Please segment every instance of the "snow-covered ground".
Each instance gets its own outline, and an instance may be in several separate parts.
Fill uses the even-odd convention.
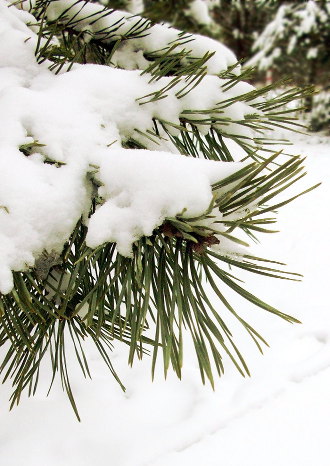
[[[310,174],[300,186],[305,188],[319,181],[323,182],[321,187],[282,209],[279,216],[281,233],[266,236],[255,250],[260,255],[288,262],[288,270],[301,272],[304,276],[303,282],[298,283],[255,276],[246,277],[250,288],[272,305],[300,319],[303,325],[292,325],[253,307],[233,295],[231,299],[242,313],[250,319],[271,345],[262,357],[248,339],[242,336],[240,348],[248,360],[252,375],[251,379],[244,379],[228,365],[225,376],[218,381],[215,392],[201,384],[197,365],[191,351],[187,350],[185,355],[184,378],[181,382],[171,375],[165,383],[160,372],[155,383],[150,381],[150,362],[147,358],[130,369],[126,365],[126,348],[117,348],[114,354],[114,364],[128,390],[124,394],[106,371],[94,350],[90,349],[90,356],[93,360],[93,381],[84,381],[78,372],[73,377],[73,387],[83,423],[78,423],[59,385],[46,397],[48,380],[42,380],[36,398],[22,401],[19,407],[8,413],[9,386],[1,386],[0,464],[4,466],[179,466],[325,466],[329,466],[330,390],[330,308],[329,304],[330,222],[330,138],[314,135],[309,137],[295,137],[294,152],[307,155],[306,165]]]

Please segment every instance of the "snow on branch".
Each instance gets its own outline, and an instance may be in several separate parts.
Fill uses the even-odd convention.
[[[218,74],[237,63],[235,55],[224,45],[212,39],[196,34],[192,36],[185,34],[174,28],[158,24],[153,24],[144,18],[122,11],[109,9],[93,3],[87,3],[83,0],[58,0],[50,2],[47,11],[47,17],[49,21],[64,21],[73,28],[90,36],[106,42],[117,40],[130,37],[130,41],[124,41],[112,57],[112,63],[128,69],[128,63],[130,69],[144,69],[148,67],[148,61],[143,58],[141,51],[151,54],[166,50],[176,44],[175,53],[189,50],[189,57],[193,59],[200,58],[210,52],[214,52],[213,56],[208,60],[206,66],[209,74]],[[237,66],[236,74],[239,68]]]
[[[276,126],[285,127],[298,124],[278,107],[303,94],[297,89],[264,100],[269,89],[255,89],[244,81],[250,77],[250,71],[239,72],[234,55],[223,46],[207,38],[187,35],[164,25],[153,25],[146,19],[105,8],[90,1],[32,0],[10,3],[0,0],[0,303],[2,345],[7,345],[0,368],[5,380],[12,377],[13,390],[11,406],[18,403],[25,388],[33,395],[37,386],[41,361],[46,355],[51,357],[52,383],[58,371],[75,413],[80,419],[70,383],[66,355],[66,337],[74,346],[76,359],[85,376],[90,373],[84,351],[85,338],[91,338],[114,378],[123,387],[112,365],[109,353],[116,338],[129,345],[129,365],[137,357],[141,358],[146,344],[152,347],[152,372],[154,376],[158,351],[163,354],[164,374],[171,366],[181,379],[184,333],[191,333],[203,383],[208,379],[214,387],[213,364],[220,376],[224,372],[223,355],[227,354],[242,375],[249,374],[249,369],[232,338],[231,331],[204,289],[205,278],[226,312],[239,321],[261,351],[265,341],[256,330],[237,313],[221,292],[228,287],[258,307],[291,322],[298,322],[295,318],[276,309],[246,290],[228,268],[239,268],[259,275],[296,280],[301,276],[282,270],[280,262],[247,254],[245,238],[256,240],[256,233],[273,233],[274,212],[314,187],[285,200],[276,197],[305,175],[300,158],[273,151],[266,143],[264,130]]]
[[[324,41],[323,47],[327,48],[326,44],[327,40],[330,17],[330,2],[318,2],[311,0],[304,2],[293,2],[281,5],[278,9],[274,19],[266,26],[264,30],[256,40],[253,46],[255,54],[247,64],[249,66],[257,65],[260,70],[265,70],[275,65],[286,56],[294,56],[300,49],[305,50],[304,55],[307,59],[311,60],[317,57],[321,53],[322,43]]]
[[[210,210],[210,205],[225,193],[214,188],[222,180],[239,172],[246,165],[237,161],[246,155],[256,155],[253,138],[261,119],[261,129],[281,121],[281,117],[264,117],[265,104],[261,93],[232,73],[231,66],[236,61],[224,46],[196,35],[189,45],[196,57],[215,46],[215,55],[207,57],[201,76],[194,69],[190,76],[185,76],[188,66],[175,76],[153,73],[151,63],[145,71],[120,69],[104,65],[74,63],[68,72],[52,73],[47,47],[54,38],[45,39],[40,22],[27,11],[13,7],[6,0],[0,0],[0,82],[2,123],[0,135],[0,293],[9,293],[13,286],[12,271],[29,271],[46,251],[51,257],[58,257],[81,218],[87,230],[86,247],[97,248],[109,242],[115,243],[119,254],[130,257],[135,241],[150,235],[168,219],[192,219],[211,214],[206,223],[209,232],[222,234],[220,250],[240,253],[239,244],[247,244],[225,232],[237,227],[237,218],[246,219],[249,201],[253,210],[258,209],[258,195],[247,196],[250,201],[240,200],[232,208],[224,196],[221,201],[227,210],[227,221],[223,220],[219,206]],[[46,10],[49,21],[65,21],[65,25],[96,37],[100,33],[102,41],[111,40],[105,34],[127,35],[141,19],[124,12],[109,10],[85,1],[51,1]],[[169,46],[170,42],[180,40],[180,32],[163,26],[151,26],[143,37],[135,37],[123,42],[138,43],[148,51]],[[232,138],[233,153],[229,153],[223,138]],[[228,70],[227,77],[207,74]],[[47,48],[42,61],[36,51]]]
[[[190,109],[211,110],[222,98],[218,78],[209,76],[207,85],[199,85],[181,99],[176,97],[177,88],[169,89],[165,105],[157,101],[142,105],[137,99],[165,86],[171,78],[164,78],[150,84],[150,76],[134,71],[125,71],[97,65],[76,65],[70,72],[56,75],[50,72],[46,66],[37,64],[33,51],[39,36],[25,25],[33,20],[27,12],[7,7],[8,3],[2,0],[0,6],[1,41],[0,46],[0,79],[2,124],[0,130],[1,145],[0,150],[0,292],[9,293],[13,285],[11,271],[22,271],[34,266],[36,259],[45,251],[59,254],[82,215],[88,228],[87,245],[94,248],[105,242],[116,242],[119,252],[129,256],[134,241],[149,234],[167,218],[186,212],[186,216],[198,216],[207,210],[212,199],[212,184],[237,171],[242,165],[194,159],[162,152],[167,149],[166,142],[155,151],[155,143],[149,142],[153,152],[123,149],[122,144],[130,138],[146,132],[152,127],[154,119],[176,123],[183,112]],[[55,18],[68,8],[77,15],[82,14],[77,8],[77,2],[59,2],[51,3],[49,17]],[[96,31],[109,26],[108,20],[101,19],[101,10],[90,3],[87,15],[97,12],[100,18],[91,25]],[[236,109],[241,119],[248,111],[248,105],[243,103]],[[88,216],[93,199],[97,199],[99,207],[90,219]],[[142,39],[150,46],[152,39]],[[117,20],[117,13],[113,13],[112,20]],[[228,55],[223,63],[229,64]],[[168,34],[177,34],[172,29]]]

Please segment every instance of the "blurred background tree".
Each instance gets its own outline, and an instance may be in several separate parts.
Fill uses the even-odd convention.
[[[268,23],[251,48],[254,53],[251,63],[257,64],[259,70],[266,70],[271,68],[279,73],[289,73],[293,78],[296,84],[301,85],[317,84],[323,87],[329,82],[330,60],[330,2],[321,2],[310,1],[306,2],[299,2],[287,3],[278,7],[272,20]]]
[[[255,66],[257,70],[253,81],[273,81],[290,75],[293,86],[303,86],[314,85],[317,91],[315,98],[310,97],[304,102],[307,112],[308,125],[315,131],[330,128],[330,94],[329,90],[330,74],[330,0],[298,0],[292,1],[278,0],[144,0],[104,0],[100,2],[114,8],[122,8],[130,11],[134,14],[141,13],[155,22],[164,21],[179,29],[212,37],[227,45],[237,57],[249,66]]]
[[[330,100],[329,89],[330,67],[330,2],[323,0],[318,2],[310,0],[286,3],[279,5],[273,17],[256,39],[252,47],[254,54],[248,64],[257,66],[259,71],[264,72],[271,70],[277,77],[285,74],[291,76],[294,84],[299,86],[314,85],[320,94],[306,99],[306,109],[309,113],[310,127],[313,130],[328,129],[330,124]]]

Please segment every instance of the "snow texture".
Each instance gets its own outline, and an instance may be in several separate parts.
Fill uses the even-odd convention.
[[[144,9],[144,1],[142,0],[128,0],[127,3],[127,10],[134,15],[141,13]]]
[[[329,27],[330,15],[330,1],[324,6],[322,2],[309,1],[296,4],[293,2],[281,5],[278,9],[274,19],[268,24],[256,40],[253,46],[254,51],[256,52],[252,59],[247,62],[247,66],[258,66],[260,70],[266,70],[274,66],[278,58],[284,54],[293,55],[300,46],[306,48],[306,58],[310,60],[314,59],[319,55],[321,44],[321,40],[320,33],[321,29]]]
[[[167,92],[167,99],[141,105],[137,99],[160,89],[169,83],[171,78],[164,78],[149,84],[150,76],[134,71],[128,71],[97,65],[75,65],[70,72],[54,75],[48,70],[47,63],[37,65],[34,54],[38,34],[26,24],[35,20],[26,11],[9,8],[6,1],[0,0],[0,113],[2,122],[0,135],[0,293],[8,293],[13,288],[12,271],[23,271],[34,266],[36,260],[45,251],[51,254],[60,254],[78,220],[83,217],[88,227],[87,245],[94,248],[108,241],[116,242],[120,253],[129,257],[134,242],[142,236],[147,236],[168,217],[179,215],[198,216],[208,209],[212,196],[212,184],[239,170],[242,164],[207,161],[170,153],[168,141],[158,145],[149,142],[142,134],[152,128],[153,118],[178,124],[180,115],[187,109],[205,110],[214,108],[218,102],[251,90],[251,85],[241,83],[226,93],[221,91],[222,80],[215,76],[206,76],[203,82],[179,100],[175,95],[184,84],[179,83]],[[47,15],[53,19],[70,7],[70,13],[79,15],[97,13],[101,7],[90,3],[85,10],[77,9],[76,1],[61,1],[51,2]],[[154,25],[148,38],[141,39],[144,45],[160,48],[177,35],[177,31]],[[225,47],[218,45],[210,71],[219,72],[235,61]],[[238,102],[227,109],[224,116],[239,120],[252,111],[247,104]],[[96,22],[94,14],[92,27],[87,20],[81,27],[92,28],[94,32],[109,26],[108,20],[115,21],[124,13],[116,12]],[[213,44],[209,39],[197,37],[192,47],[198,56]],[[153,151],[122,149],[122,143],[130,139],[140,141]],[[100,205],[92,217],[87,217],[94,196],[99,197]],[[238,131],[238,126],[233,123],[225,128]],[[122,34],[132,25],[124,23],[121,29]],[[23,148],[29,146],[30,153],[24,153]]]
[[[271,303],[303,320],[303,325],[289,325],[281,320],[262,313],[232,293],[231,302],[243,312],[271,345],[261,357],[252,342],[244,341],[244,333],[238,336],[248,361],[252,376],[247,379],[241,377],[229,365],[224,377],[217,382],[215,391],[201,384],[193,348],[186,347],[183,380],[179,381],[170,373],[166,381],[162,380],[162,374],[158,373],[154,382],[150,380],[150,359],[146,357],[132,368],[127,368],[127,347],[118,347],[111,357],[127,388],[124,394],[106,371],[95,349],[91,345],[87,358],[92,360],[92,382],[83,380],[78,368],[72,382],[83,423],[78,424],[58,382],[46,397],[51,375],[43,371],[37,396],[27,399],[11,412],[7,412],[7,401],[11,387],[3,384],[1,392],[0,452],[2,463],[7,466],[110,466],[218,466],[222,464],[230,466],[329,466],[330,392],[330,322],[328,288],[329,240],[330,218],[328,205],[330,193],[330,139],[316,135],[304,137],[297,135],[292,154],[300,153],[305,156],[311,184],[322,181],[322,187],[295,201],[294,207],[282,208],[279,215],[281,233],[265,238],[261,252],[275,259],[285,259],[290,265],[290,269],[305,274],[303,283],[269,280],[255,275],[253,285],[256,290],[263,286],[263,293]],[[244,280],[245,276],[242,270],[240,277]],[[253,278],[249,276],[251,287]]]
[[[209,25],[212,23],[212,19],[209,12],[209,6],[205,0],[195,0],[189,4],[189,8],[184,13],[192,17],[197,24],[204,25]]]
[[[141,22],[141,17],[122,11],[114,11],[109,15],[104,15],[104,10],[100,5],[89,3],[82,8],[82,3],[75,0],[58,0],[50,4],[47,15],[50,20],[56,20],[60,15],[74,16],[77,29],[90,33],[97,34],[101,37],[105,37],[109,35],[109,31],[115,26],[116,30],[111,39],[112,41],[116,37],[120,38]],[[141,37],[130,39],[129,43],[129,47],[136,56],[134,67],[136,69],[145,69],[147,62],[141,60],[140,51],[152,53],[162,50],[175,42],[182,41],[182,45],[177,46],[174,51],[176,53],[187,49],[186,39],[179,30],[162,25],[156,24],[150,27],[145,34]],[[206,64],[207,69],[209,74],[218,74],[237,62],[235,55],[224,45],[212,39],[196,34],[193,41],[189,42],[189,48],[192,58],[200,58],[210,51],[216,53]],[[112,58],[113,64],[121,66],[127,54],[127,50],[128,44],[124,42],[123,49],[119,48]],[[239,69],[238,66],[234,72],[238,73]]]

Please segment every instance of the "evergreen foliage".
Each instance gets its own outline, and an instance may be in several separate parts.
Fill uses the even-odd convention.
[[[246,60],[252,56],[252,46],[257,36],[264,28],[271,19],[278,6],[282,2],[278,0],[269,1],[257,0],[219,0],[218,2],[214,2],[213,15],[215,22],[219,25],[220,29],[218,36],[225,44],[235,52],[236,56],[240,59]]]
[[[248,65],[256,65],[261,70],[272,69],[275,74],[284,72],[292,77],[295,83],[299,85],[316,85],[322,89],[328,85],[330,73],[330,3],[326,1],[315,2],[311,0],[307,2],[303,1],[285,3],[278,8],[272,20],[264,29],[260,36],[255,42],[253,48],[256,53]],[[307,110],[311,111],[314,105],[319,107],[313,110],[311,130],[326,128],[330,121],[326,116],[326,111],[322,110],[322,105],[319,98],[307,98],[305,104]],[[325,102],[323,108],[327,107]],[[320,95],[324,97],[324,92]]]
[[[264,132],[274,127],[300,128],[294,117],[280,108],[286,103],[305,95],[310,91],[295,89],[267,99],[267,93],[272,87],[239,91],[242,81],[251,75],[249,70],[239,74],[238,66],[230,66],[218,76],[221,91],[229,94],[214,109],[188,108],[182,112],[178,123],[154,118],[150,130],[123,141],[123,147],[156,149],[165,137],[169,148],[184,155],[231,163],[235,158],[232,148],[233,142],[244,151],[246,162],[236,173],[213,185],[214,198],[208,210],[201,217],[188,218],[182,213],[158,226],[150,237],[143,237],[135,242],[131,259],[119,254],[114,243],[103,244],[95,249],[86,246],[87,228],[83,219],[79,221],[59,257],[48,252],[37,259],[34,268],[14,272],[14,290],[0,296],[0,341],[5,353],[0,368],[4,380],[11,379],[14,389],[10,406],[18,403],[24,390],[35,394],[43,358],[50,357],[53,375],[60,374],[63,386],[78,417],[69,377],[66,348],[69,340],[73,345],[77,362],[85,376],[91,376],[84,351],[84,341],[91,338],[116,380],[121,383],[112,364],[110,353],[115,339],[128,344],[129,364],[146,353],[151,353],[153,374],[158,356],[162,355],[165,376],[170,366],[180,378],[183,360],[183,343],[188,332],[192,336],[203,383],[207,380],[214,385],[214,371],[221,375],[224,370],[224,356],[229,357],[242,375],[250,373],[224,318],[227,312],[241,323],[261,351],[265,340],[227,301],[224,288],[229,287],[258,307],[291,322],[298,322],[295,318],[276,309],[248,291],[234,274],[237,268],[265,276],[297,280],[300,275],[284,272],[281,262],[252,256],[239,248],[260,233],[271,233],[276,211],[299,195],[285,200],[275,197],[305,175],[302,159],[274,151]],[[125,45],[149,34],[154,24],[149,20],[137,16],[122,35],[121,26],[128,23],[128,16],[122,13],[121,19],[105,29],[96,31],[84,26],[94,24],[101,17],[112,18],[112,11],[106,7],[83,19],[73,14],[71,5],[54,19],[47,16],[48,0],[38,0],[33,4],[21,1],[16,4],[30,10],[36,20],[30,26],[37,31],[39,39],[35,53],[38,64],[47,63],[54,74],[69,72],[76,63],[94,63],[114,68],[114,54]],[[169,90],[175,88],[177,100],[204,84],[213,50],[197,58],[191,53],[190,44],[195,38],[179,32],[178,39],[161,50],[143,50],[147,65],[140,72],[161,85],[158,91],[140,97],[141,106],[154,102],[165,106]],[[203,280],[207,280],[219,300],[216,307],[204,290]],[[90,175],[95,191],[90,216],[99,205],[97,180]],[[237,102],[251,106],[251,112],[243,116],[235,113]],[[19,149],[27,157],[40,144],[36,141]],[[73,4],[82,12],[89,2],[79,0]],[[231,243],[232,252],[224,252],[221,248],[222,241]],[[217,212],[222,220],[216,221]],[[233,109],[230,117],[227,110]]]
[[[324,130],[328,132],[330,131],[330,91],[325,90],[317,94],[313,98],[313,103],[311,111],[309,117],[309,123],[311,131],[317,131]]]

